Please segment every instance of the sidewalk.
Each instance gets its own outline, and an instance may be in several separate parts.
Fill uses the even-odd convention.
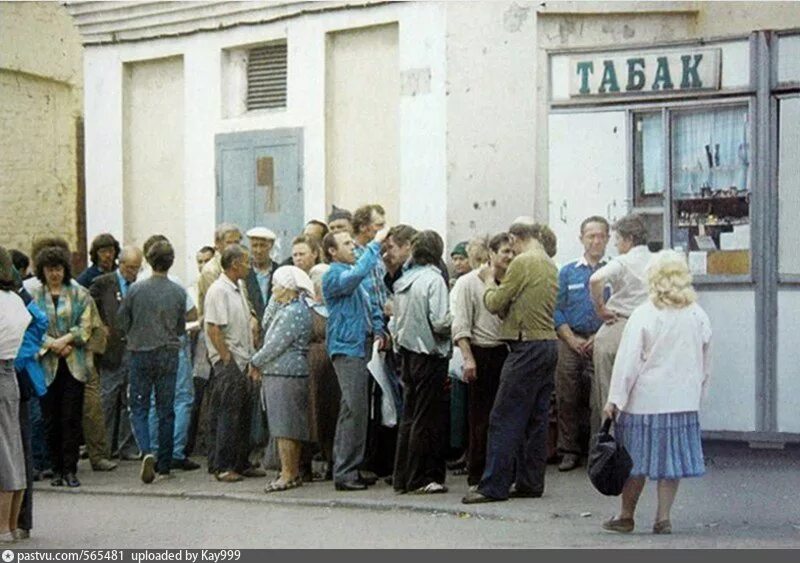
[[[149,485],[142,484],[138,477],[139,462],[122,462],[117,470],[108,473],[92,472],[86,462],[81,462],[79,477],[84,485],[77,489],[50,487],[48,482],[36,483],[36,490],[42,503],[51,494],[64,494],[222,499],[269,505],[315,506],[390,511],[396,510],[527,523],[550,522],[558,518],[583,528],[599,527],[600,523],[617,510],[619,499],[604,497],[592,489],[583,468],[567,473],[559,473],[553,465],[548,468],[546,491],[542,499],[519,499],[479,505],[462,505],[459,500],[468,491],[465,477],[448,476],[449,493],[424,496],[396,494],[382,481],[365,492],[336,492],[331,481],[306,484],[300,488],[280,493],[263,494],[267,479],[251,479],[231,484],[219,483],[203,469],[191,472],[174,472],[171,480]],[[673,511],[673,523],[676,530],[690,535],[739,538],[773,536],[800,548],[800,504],[797,500],[800,487],[800,449],[794,448],[784,451],[751,450],[744,445],[711,443],[706,445],[707,471],[705,478],[683,480]],[[649,484],[643,494],[637,521],[648,530],[655,511],[655,488]]]

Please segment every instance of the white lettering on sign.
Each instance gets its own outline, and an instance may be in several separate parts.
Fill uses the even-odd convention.
[[[618,53],[611,56],[587,56],[570,58],[570,97],[604,96],[694,90],[716,90],[720,88],[721,49],[702,49],[664,53]]]

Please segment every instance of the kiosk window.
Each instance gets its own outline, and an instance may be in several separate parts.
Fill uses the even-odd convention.
[[[780,99],[779,106],[779,175],[778,179],[779,203],[779,274],[796,276],[800,274],[800,254],[797,247],[797,219],[800,214],[800,153],[800,105],[800,97]]]
[[[644,218],[648,231],[649,248],[654,252],[663,249],[664,230],[663,226],[665,182],[664,159],[664,140],[662,112],[657,112],[634,114],[634,143],[633,148],[634,168],[633,181],[634,185],[633,210]]]
[[[671,245],[689,252],[690,265],[696,274],[720,275],[748,274],[750,270],[750,196],[749,183],[750,165],[748,108],[744,106],[700,111],[673,112],[671,123],[671,189],[672,211]]]

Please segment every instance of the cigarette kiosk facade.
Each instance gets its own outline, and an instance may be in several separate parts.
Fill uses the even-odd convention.
[[[701,414],[706,436],[774,445],[800,440],[800,191],[800,32],[758,32],[742,37],[618,48],[613,46],[549,52],[548,158],[550,223],[558,235],[560,264],[574,259],[583,252],[577,237],[581,220],[590,215],[602,215],[613,221],[629,212],[639,212],[647,222],[651,249],[673,248],[687,253],[702,305],[712,319],[714,335],[712,387]]]

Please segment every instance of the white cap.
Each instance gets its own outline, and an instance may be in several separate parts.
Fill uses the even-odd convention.
[[[247,231],[246,235],[250,238],[261,238],[275,241],[277,238],[276,234],[268,228],[262,227],[255,227]]]

